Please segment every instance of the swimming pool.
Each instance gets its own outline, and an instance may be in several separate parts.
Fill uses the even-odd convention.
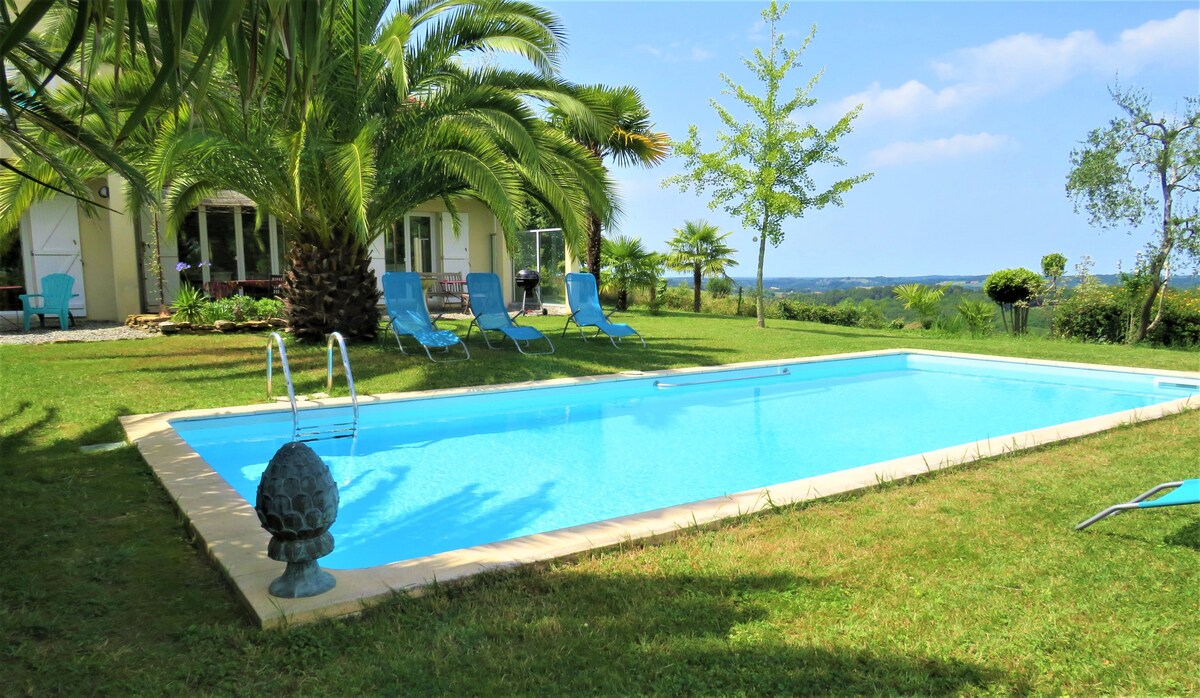
[[[333,552],[321,565],[345,574],[396,566],[455,575],[463,553],[485,551],[483,566],[522,562],[633,537],[647,528],[651,534],[760,508],[767,502],[785,503],[1102,428],[1133,417],[1148,418],[1197,400],[1200,381],[1187,375],[912,352],[883,352],[821,360],[803,360],[568,381],[494,389],[460,390],[362,405],[358,437],[310,443],[330,466],[342,496]],[[217,417],[165,416],[167,423],[238,497],[226,497],[228,506],[250,507],[260,474],[277,448],[291,439],[290,411],[255,412]],[[339,407],[301,413],[302,424],[326,418],[336,422]]]

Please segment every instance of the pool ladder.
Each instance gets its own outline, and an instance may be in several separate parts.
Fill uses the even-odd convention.
[[[359,416],[358,401],[344,338],[339,332],[333,332],[328,336],[327,349],[327,393],[331,390],[333,378],[333,344],[337,342],[350,393],[352,409],[352,421],[322,425],[305,430],[300,427],[298,408],[288,360],[282,337],[278,332],[272,332],[269,336],[266,349],[267,357],[267,400],[273,400],[272,382],[273,360],[273,347],[278,348],[282,370],[286,381],[288,396],[291,409],[293,441],[313,441],[326,438],[352,437],[356,435]]]

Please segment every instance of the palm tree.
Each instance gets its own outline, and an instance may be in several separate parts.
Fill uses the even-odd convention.
[[[75,164],[59,156],[68,146],[77,159],[82,153],[124,177],[143,197],[152,195],[139,167],[123,153],[122,145],[148,119],[209,93],[206,84],[217,71],[235,76],[244,109],[260,93],[265,73],[261,57],[277,55],[288,65],[303,98],[315,64],[311,50],[320,50],[321,19],[336,0],[312,0],[300,3],[267,3],[244,0],[214,0],[210,2],[162,2],[149,14],[144,0],[72,0],[68,2],[29,2],[0,4],[0,72],[7,77],[0,89],[0,138],[17,157],[0,159],[1,168],[44,188],[92,203],[85,179]],[[76,92],[77,115],[100,123],[88,126],[59,109],[52,96],[61,89]],[[106,98],[92,89],[95,79],[112,78]],[[151,78],[147,82],[120,80],[131,71]]]
[[[273,214],[292,236],[284,293],[292,331],[301,338],[320,338],[336,328],[349,338],[372,338],[376,332],[377,282],[369,266],[369,244],[401,214],[430,199],[440,198],[453,214],[459,201],[474,197],[491,207],[505,232],[521,229],[530,197],[560,221],[569,244],[581,245],[592,211],[608,217],[611,182],[591,153],[539,119],[533,101],[549,104],[582,125],[600,123],[589,107],[573,95],[573,87],[552,75],[562,37],[554,15],[516,0],[414,0],[382,23],[387,0],[329,0],[314,6],[325,9],[315,31],[296,31],[292,39],[305,42],[289,54],[262,52],[255,59],[259,81],[247,81],[233,66],[246,58],[239,53],[217,61],[207,81],[203,111],[180,104],[163,121],[170,129],[137,153],[138,171],[159,174],[150,190],[167,192],[160,202],[168,231],[174,230],[197,204],[216,190],[232,189],[256,202],[260,215]],[[465,67],[463,57],[475,51],[505,52],[525,58],[534,70]],[[47,192],[9,196],[10,213]],[[84,151],[60,138],[59,146],[72,153]],[[200,51],[209,40],[197,29]],[[250,9],[278,3],[252,3]],[[105,133],[111,124],[95,123]]]
[[[940,303],[945,291],[945,287],[930,287],[914,283],[897,286],[893,289],[894,296],[904,302],[904,308],[916,311],[920,321],[926,329],[930,328],[939,314],[940,308]]]
[[[725,275],[726,269],[738,265],[732,257],[738,251],[725,244],[730,232],[720,236],[718,227],[703,220],[685,221],[684,227],[675,230],[676,235],[667,243],[670,249],[667,260],[667,267],[679,271],[691,271],[693,275],[694,301],[694,312],[699,313],[701,309],[701,288],[704,277]]]
[[[590,151],[601,163],[607,157],[624,166],[638,165],[651,168],[663,161],[669,153],[669,139],[665,133],[654,131],[654,125],[638,91],[630,86],[587,85],[579,87],[576,93],[581,101],[591,106],[595,112],[603,116],[605,120],[599,127],[555,108],[550,109],[551,123]],[[590,216],[584,260],[588,270],[600,281],[602,241],[602,226],[607,217],[603,211],[594,211]]]
[[[177,179],[167,195],[168,227],[177,226],[189,210],[214,190],[231,189],[250,197],[293,234],[282,291],[294,335],[318,339],[336,328],[348,337],[373,338],[376,332],[377,281],[370,267],[369,244],[403,213],[430,199],[441,199],[453,215],[457,202],[473,197],[488,205],[506,232],[522,229],[530,195],[560,220],[569,244],[584,237],[588,210],[607,213],[611,181],[589,152],[538,119],[530,99],[546,101],[584,123],[597,122],[591,112],[552,71],[561,39],[553,14],[514,0],[415,0],[383,22],[387,0],[361,0],[339,4],[324,35],[328,43],[308,101],[297,100],[284,63],[275,66],[263,109],[227,114],[222,123],[184,133],[163,160],[188,174]],[[535,71],[465,66],[462,57],[480,50],[509,52],[528,59]]]
[[[658,254],[645,250],[640,239],[621,235],[612,239],[604,238],[602,248],[602,265],[604,272],[602,276],[602,287],[610,291],[615,291],[617,296],[616,306],[618,310],[624,310],[628,308],[629,291],[637,288],[652,287],[657,281],[656,266]]]

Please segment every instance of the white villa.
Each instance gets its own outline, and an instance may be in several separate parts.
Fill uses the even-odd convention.
[[[39,280],[50,273],[66,272],[75,278],[73,315],[93,320],[122,321],[130,314],[157,311],[159,304],[157,275],[153,261],[157,252],[164,275],[166,302],[170,303],[182,280],[197,286],[210,282],[263,281],[282,274],[288,234],[272,216],[256,229],[254,203],[232,191],[207,200],[191,214],[176,237],[155,236],[151,216],[131,214],[123,202],[121,178],[114,176],[92,183],[95,200],[112,208],[89,217],[75,199],[60,195],[32,206],[21,219],[18,241],[0,254],[0,309],[11,321],[19,317],[18,293],[39,292]],[[435,274],[445,273],[494,272],[499,275],[509,300],[520,303],[520,290],[513,286],[514,270],[527,267],[543,270],[543,301],[560,303],[564,293],[561,276],[576,268],[558,232],[516,232],[517,260],[509,255],[498,220],[481,202],[465,202],[459,206],[459,234],[455,234],[454,221],[440,201],[432,201],[409,212],[372,245],[373,268],[380,279],[385,271],[414,271]],[[180,262],[189,266],[177,272]]]

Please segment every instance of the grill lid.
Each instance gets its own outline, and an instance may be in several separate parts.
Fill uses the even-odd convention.
[[[538,286],[540,282],[540,275],[538,271],[531,269],[521,269],[515,273],[515,282],[518,287],[528,291],[532,290]]]

